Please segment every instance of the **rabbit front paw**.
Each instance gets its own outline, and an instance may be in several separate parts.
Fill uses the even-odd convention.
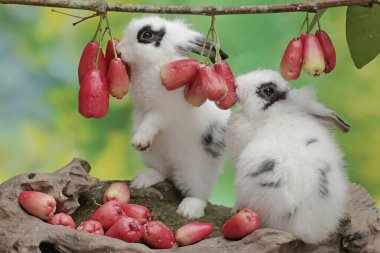
[[[133,136],[132,141],[132,146],[136,149],[140,151],[143,151],[147,149],[152,145],[155,135],[155,134],[148,131],[143,131],[145,132],[139,131]]]

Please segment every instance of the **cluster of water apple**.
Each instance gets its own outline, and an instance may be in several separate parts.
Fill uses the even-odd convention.
[[[293,38],[289,43],[282,58],[280,66],[280,72],[284,79],[289,80],[294,80],[298,78],[302,69],[309,74],[315,77],[319,76],[323,73],[330,73],[335,68],[336,62],[336,55],[334,47],[327,33],[320,29],[313,34],[309,34],[304,32],[298,37]]]
[[[141,242],[153,249],[167,249],[171,248],[176,244],[179,246],[184,246],[196,243],[208,237],[214,230],[213,224],[201,222],[191,222],[177,229],[174,235],[170,229],[163,223],[157,220],[153,220],[149,209],[144,206],[136,204],[128,203],[130,199],[130,194],[127,183],[121,182],[117,182],[110,185],[105,192],[103,198],[104,204],[99,207],[88,219],[77,227],[72,217],[65,213],[56,213],[56,200],[51,196],[42,192],[32,191],[24,191],[19,194],[18,199],[19,203],[25,211],[32,215],[48,222],[49,224],[65,226],[78,231],[98,235],[102,235],[116,238],[131,243]],[[222,228],[222,233],[226,239],[237,240],[242,238],[256,230],[260,227],[259,218],[257,214],[248,208],[244,208],[234,215],[226,222]]]
[[[107,43],[105,57],[100,45],[104,34],[101,34],[102,29],[100,29],[102,21],[101,21],[92,41],[87,44],[84,49],[81,56],[78,68],[78,72],[80,88],[79,93],[79,111],[85,118],[99,118],[103,117],[108,113],[109,107],[109,96],[110,94],[118,99],[122,99],[128,92],[129,86],[129,77],[127,69],[117,52],[115,47],[119,41],[110,34],[111,39]],[[94,41],[96,37],[100,37],[98,41]],[[104,30],[110,31],[109,26]],[[101,16],[101,20],[107,18]]]
[[[206,63],[201,63],[193,59],[182,59],[170,63],[162,67],[161,72],[161,80],[164,87],[169,90],[173,90],[185,86],[184,92],[184,96],[187,102],[196,107],[200,106],[208,99],[215,102],[218,107],[225,110],[230,108],[237,102],[235,79],[233,74],[227,62],[223,60],[213,66]]]

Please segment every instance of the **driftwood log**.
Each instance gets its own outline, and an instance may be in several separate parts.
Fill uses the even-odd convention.
[[[90,166],[85,160],[75,159],[63,168],[53,173],[27,173],[12,178],[0,185],[0,252],[47,252],[156,252],[142,244],[134,243],[128,243],[115,239],[103,236],[92,235],[61,226],[50,225],[39,219],[29,215],[19,206],[17,199],[19,193],[24,190],[34,190],[46,193],[56,198],[58,205],[58,211],[72,214],[77,224],[87,219],[94,211],[102,201],[102,196],[105,190],[111,183],[110,181],[101,182],[97,179],[89,176]],[[380,216],[374,202],[365,189],[358,185],[350,184],[350,198],[345,215],[337,232],[331,235],[328,240],[318,245],[306,245],[289,233],[268,228],[260,229],[239,241],[230,241],[223,239],[220,235],[221,226],[231,216],[231,208],[209,204],[206,210],[206,215],[198,221],[212,222],[215,226],[215,231],[210,238],[194,245],[183,247],[175,247],[169,250],[157,250],[157,252],[235,252],[243,253],[284,252],[302,252],[325,253],[329,252],[370,253],[380,252]],[[190,222],[176,215],[175,210],[181,199],[180,195],[168,181],[144,190],[131,190],[131,202],[146,205],[152,212],[153,219],[161,220],[174,232],[180,225]]]

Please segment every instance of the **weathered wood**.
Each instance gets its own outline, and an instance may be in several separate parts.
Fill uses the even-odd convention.
[[[28,173],[14,177],[0,185],[0,252],[52,252],[156,252],[142,244],[136,243],[132,244],[108,237],[92,235],[61,226],[50,225],[39,219],[28,215],[19,205],[17,201],[18,194],[24,190],[35,190],[47,193],[56,198],[59,204],[58,209],[72,214],[77,224],[87,219],[98,206],[96,203],[101,203],[104,191],[110,185],[111,181],[101,181],[88,175],[91,166],[85,161],[75,158],[70,164],[53,173]],[[220,237],[220,230],[223,224],[231,215],[231,208],[209,204],[206,210],[206,215],[198,221],[212,222],[215,226],[215,231],[210,238],[194,245],[183,247],[175,247],[169,250],[161,250],[157,252],[208,252],[213,253],[228,252],[235,253],[293,252],[297,253],[356,252],[380,252],[380,216],[374,202],[365,189],[358,185],[351,184],[349,193],[350,199],[347,206],[345,216],[338,231],[330,236],[328,240],[318,245],[308,245],[296,239],[293,234],[268,228],[259,229],[250,235],[239,241],[229,241]],[[190,221],[178,216],[175,211],[181,199],[180,193],[168,182],[164,182],[145,190],[131,190],[131,202],[146,205],[152,210],[153,218],[164,222],[174,232],[178,227]]]

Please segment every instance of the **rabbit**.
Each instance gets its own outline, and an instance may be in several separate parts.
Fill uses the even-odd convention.
[[[139,189],[149,187],[168,178],[172,181],[185,197],[178,206],[177,213],[185,218],[193,219],[202,217],[214,184],[222,166],[225,131],[230,112],[226,110],[220,110],[212,101],[207,101],[200,107],[194,107],[187,103],[184,97],[184,87],[169,92],[162,84],[160,77],[160,70],[162,66],[173,61],[186,58],[186,53],[191,52],[200,54],[205,37],[181,20],[167,20],[157,16],[148,16],[132,20],[128,25],[125,31],[124,36],[117,46],[117,50],[121,55],[122,60],[130,65],[131,83],[131,98],[134,104],[132,138],[132,145],[141,152],[146,169],[137,174],[130,186]],[[211,57],[215,57],[215,51],[210,52]],[[226,59],[227,55],[223,52],[222,57]],[[208,55],[208,49],[204,53]]]
[[[321,242],[336,230],[344,213],[347,196],[348,183],[342,152],[334,140],[332,134],[332,129],[336,128],[347,133],[351,127],[335,113],[316,100],[313,87],[305,87],[298,89],[291,89],[288,84],[277,71],[264,69],[254,71],[237,77],[236,82],[238,99],[240,106],[237,110],[233,112],[228,122],[226,138],[226,150],[236,169],[235,185],[236,189],[236,200],[234,210],[245,208],[250,208],[258,213],[263,227],[268,227],[293,233],[304,242],[313,244]]]

